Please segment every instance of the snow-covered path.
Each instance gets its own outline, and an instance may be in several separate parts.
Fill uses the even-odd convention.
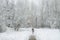
[[[59,30],[55,29],[35,29],[35,34],[37,38],[37,40],[60,40],[60,34]]]
[[[28,40],[28,38],[30,34],[30,32],[26,31],[22,32],[18,32],[6,33],[0,34],[0,40]]]
[[[35,35],[37,40],[60,40],[60,33],[58,29],[35,29],[34,35]],[[28,40],[30,35],[32,34],[31,31],[31,29],[23,29],[23,32],[22,30],[17,32],[16,31],[10,32],[0,33],[0,40]]]

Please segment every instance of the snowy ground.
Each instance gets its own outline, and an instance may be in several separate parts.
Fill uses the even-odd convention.
[[[2,33],[0,33],[0,40],[28,40],[30,35],[32,35],[31,28],[21,28],[20,31],[16,32],[18,31],[14,31],[8,32],[9,31]],[[40,29],[35,29],[34,35],[35,35],[37,40],[60,40],[60,33],[58,29],[45,29],[47,28],[43,29],[42,28]]]

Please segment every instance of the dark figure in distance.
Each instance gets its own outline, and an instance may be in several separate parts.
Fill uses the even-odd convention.
[[[34,33],[34,28],[32,28],[32,33]]]

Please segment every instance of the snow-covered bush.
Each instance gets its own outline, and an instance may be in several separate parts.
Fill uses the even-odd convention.
[[[29,40],[36,40],[36,37],[33,35],[32,34],[29,38]]]
[[[5,25],[0,25],[0,32],[5,32],[7,29]]]
[[[2,32],[2,26],[0,24],[0,32]]]

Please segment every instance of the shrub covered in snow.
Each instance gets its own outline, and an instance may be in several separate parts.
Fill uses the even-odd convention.
[[[29,40],[36,40],[36,37],[33,35],[32,34],[29,38]]]

